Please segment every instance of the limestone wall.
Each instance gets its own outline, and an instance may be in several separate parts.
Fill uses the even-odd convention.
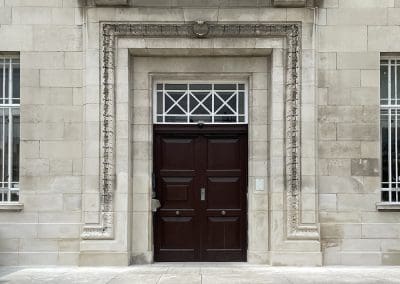
[[[129,48],[181,47],[174,41],[121,41],[116,55],[117,109],[117,180],[115,198],[115,228],[113,240],[81,240],[82,225],[99,222],[101,140],[100,54],[101,22],[108,21],[187,23],[198,19],[220,23],[251,22],[302,22],[302,98],[301,106],[302,172],[301,221],[304,225],[319,223],[324,264],[378,265],[383,264],[400,264],[400,212],[377,211],[376,204],[380,199],[379,84],[379,67],[381,52],[400,52],[400,0],[320,0],[319,8],[272,8],[270,0],[225,1],[221,0],[187,1],[129,0],[130,7],[94,7],[94,0],[0,0],[0,52],[19,52],[21,63],[21,201],[24,206],[22,212],[0,210],[0,265],[59,264],[104,264],[99,253],[116,253],[106,264],[128,264],[137,238],[147,237],[145,259],[151,259],[151,219],[142,222],[142,227],[133,225],[135,207],[149,211],[150,206],[132,197],[134,186],[151,187],[149,178],[132,185],[134,149],[130,143],[142,134],[129,126],[136,115],[129,105],[132,99],[129,80],[133,80]],[[270,214],[269,221],[265,218],[266,227],[256,228],[268,234],[264,237],[251,231],[249,239],[264,238],[266,248],[275,252],[270,255],[268,251],[256,260],[263,263],[284,264],[320,264],[319,240],[286,241],[284,202],[283,177],[272,177],[282,168],[283,128],[273,123],[268,136],[278,138],[268,150],[273,162],[258,170],[271,173],[272,178],[265,183],[269,195],[256,205]],[[229,47],[252,49],[262,48],[273,50],[271,58],[279,68],[272,71],[272,92],[283,101],[283,42],[280,38],[266,43],[260,40],[249,41],[232,39]],[[187,48],[215,48],[213,40],[182,41]],[[283,103],[270,109],[271,122],[283,120]]]
[[[21,212],[0,211],[0,265],[57,264],[77,264],[81,223],[82,159],[82,142],[83,120],[82,105],[83,59],[82,10],[78,0],[0,0],[0,52],[19,52],[21,64],[21,143],[20,171],[21,202],[25,205]]]
[[[319,202],[322,244],[324,255],[324,264],[374,265],[387,264],[400,264],[400,212],[379,212],[376,208],[376,203],[380,201],[380,171],[379,96],[380,60],[381,52],[400,52],[400,0],[326,0],[321,2],[318,20],[318,143]]]

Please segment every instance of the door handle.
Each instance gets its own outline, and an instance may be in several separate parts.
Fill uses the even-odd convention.
[[[201,201],[205,201],[206,195],[205,197],[206,193],[206,189],[204,187],[200,189],[201,197]]]

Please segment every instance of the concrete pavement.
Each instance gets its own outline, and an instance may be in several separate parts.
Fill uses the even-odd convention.
[[[243,263],[159,263],[150,265],[138,265],[126,267],[7,267],[0,267],[0,283],[16,283],[20,284],[29,283],[53,283],[60,284],[85,283],[108,284],[124,283],[135,284],[218,284],[240,284],[247,283],[251,284],[268,283],[288,283],[292,284],[313,283],[361,283],[365,284],[374,283],[400,283],[400,267],[360,267],[332,266],[312,268],[306,267],[273,267],[262,265],[254,265]]]

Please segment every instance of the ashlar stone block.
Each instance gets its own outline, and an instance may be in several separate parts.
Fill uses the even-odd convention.
[[[339,0],[339,7],[342,8],[367,8],[371,7],[373,8],[384,7],[382,8],[389,7],[394,7],[394,0]]]
[[[389,8],[388,11],[388,25],[400,25],[400,9],[398,8]],[[400,7],[400,5],[396,7]]]
[[[384,8],[361,8],[349,8],[331,9],[327,9],[327,25],[345,25],[347,26],[352,25],[385,25],[387,22],[387,10]]]
[[[369,159],[362,158],[364,159],[351,159],[351,175],[354,176],[379,176],[379,163],[378,159],[374,159],[368,158]]]
[[[360,192],[360,187],[361,189],[362,185],[356,178],[352,177],[329,176],[321,176],[320,179],[320,187],[319,189],[321,193],[327,193],[325,194],[332,193],[356,193]]]
[[[387,52],[392,52],[395,50],[400,50],[400,41],[397,40],[398,35],[400,32],[400,26],[396,25],[394,26],[368,26],[368,50],[372,51]]]
[[[11,9],[9,8],[0,8],[0,24],[3,25],[10,24],[11,22]],[[2,7],[1,3],[0,6],[1,7]]]
[[[337,134],[338,140],[361,140],[366,141],[364,140],[374,141],[379,139],[379,129],[377,124],[372,124],[366,123],[362,124],[352,123],[338,123],[337,126]]]
[[[380,55],[378,52],[341,52],[337,53],[337,65],[338,69],[379,69],[379,65]]]
[[[320,50],[322,52],[348,52],[367,51],[367,26],[319,26]]]
[[[46,70],[40,70],[40,85],[44,87],[78,87],[82,86],[82,72],[79,70],[69,70],[65,69],[55,70],[50,70],[44,69]]]
[[[12,23],[15,24],[33,24],[37,25],[42,24],[50,24],[51,22],[51,9],[47,7],[16,7],[11,11],[13,11],[12,16]]]

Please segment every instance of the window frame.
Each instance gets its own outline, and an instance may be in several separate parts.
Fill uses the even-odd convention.
[[[168,122],[164,121],[160,122],[157,121],[158,114],[157,103],[157,84],[212,84],[213,86],[216,84],[244,84],[244,111],[243,115],[238,113],[237,117],[242,116],[244,117],[244,121],[224,122],[214,122],[215,113],[211,114],[211,122],[201,121],[202,124],[213,125],[221,125],[244,124],[248,124],[248,108],[249,86],[249,82],[243,79],[229,78],[224,79],[204,79],[200,80],[182,79],[177,79],[173,80],[169,79],[159,79],[153,80],[152,98],[153,102],[153,124],[167,124],[190,125],[195,125],[200,123],[199,121],[191,122]],[[237,89],[237,91],[243,91],[241,90]],[[164,115],[164,109],[163,111],[163,117]],[[238,108],[236,111],[238,112]]]
[[[0,108],[0,114],[2,123],[0,125],[0,132],[3,133],[7,132],[7,137],[3,134],[0,140],[1,146],[1,153],[0,182],[0,205],[2,210],[11,210],[15,209],[20,210],[20,194],[19,179],[20,175],[19,171],[20,167],[20,103],[21,99],[20,90],[20,69],[20,56],[17,54],[0,53],[0,68],[2,71],[0,89],[1,87]],[[18,78],[18,97],[14,97],[14,69],[19,69]],[[14,137],[15,132],[14,121],[14,117],[18,117],[18,126],[17,137]],[[18,178],[15,178],[13,171],[15,166],[18,168],[17,172]],[[7,152],[7,168],[4,167],[5,163],[5,153]],[[14,151],[17,151],[17,160],[14,160]],[[15,143],[15,138],[18,138],[18,144]],[[5,149],[7,146],[7,151]]]
[[[378,210],[388,210],[397,209],[400,204],[400,161],[399,157],[400,153],[400,144],[398,128],[400,128],[400,96],[396,96],[400,93],[400,86],[397,85],[400,81],[400,56],[392,55],[380,56],[380,71],[379,106],[380,154],[380,193],[381,191],[380,201],[377,205]],[[394,135],[396,137],[394,145],[395,145],[396,175],[397,176],[396,181],[392,181],[392,168],[393,160],[391,148],[393,142],[391,138],[392,130],[389,131],[391,124],[392,117],[394,117],[396,127]],[[384,144],[382,125],[384,120],[382,119],[384,111],[386,114],[388,123],[387,140],[388,156],[387,161],[384,160],[383,148]],[[383,66],[387,66],[388,72],[387,79],[387,100],[386,104],[382,104],[382,87],[383,79],[381,75]],[[394,81],[394,98],[392,92],[392,83],[391,71],[392,61],[395,61],[394,66],[395,74],[393,79]],[[385,162],[388,164],[388,181],[384,182],[384,178],[383,171]],[[384,198],[384,192],[388,192],[387,198]],[[388,186],[384,188],[383,184],[388,182]],[[386,208],[392,205],[397,207],[395,208]],[[394,192],[395,197],[393,198],[392,193]],[[395,103],[391,104],[393,100]],[[395,186],[393,189],[393,183]]]

